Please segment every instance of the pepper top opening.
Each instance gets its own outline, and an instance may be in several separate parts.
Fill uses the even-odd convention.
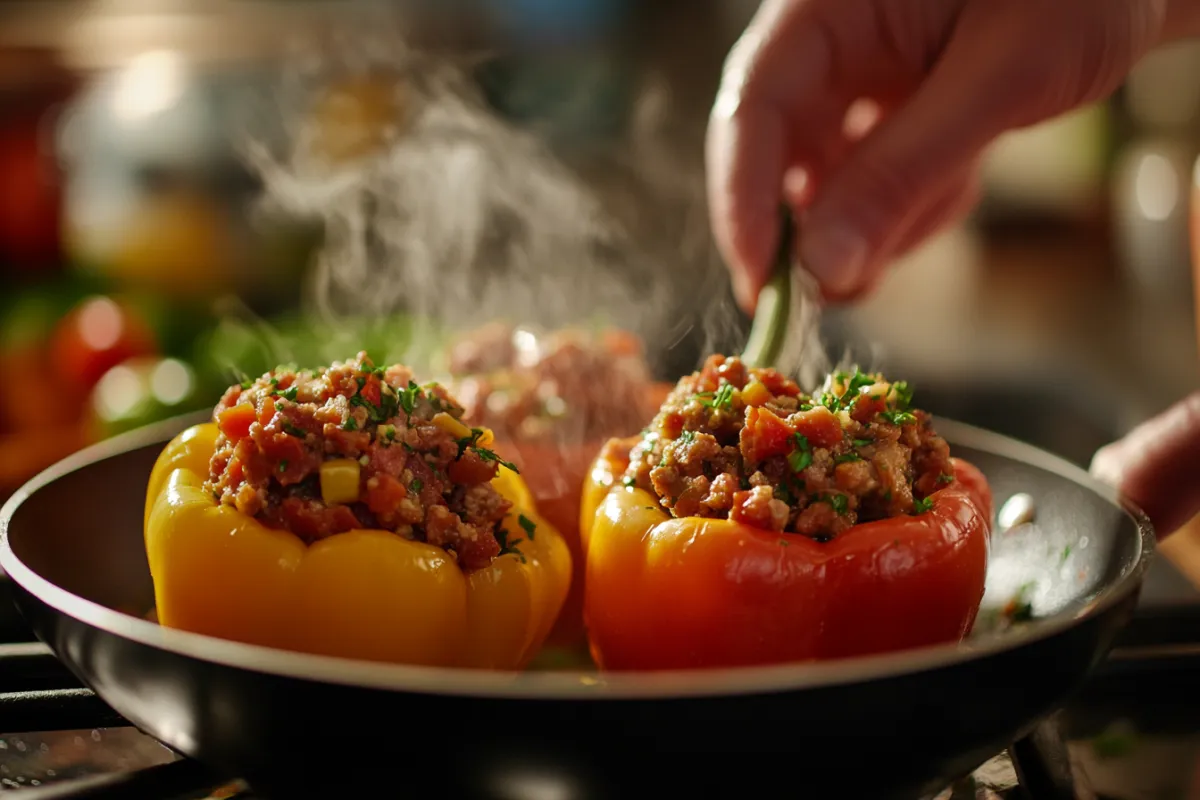
[[[377,367],[363,351],[355,359],[314,370],[283,366],[228,388],[212,415],[220,431],[205,487],[217,501],[311,542],[353,529],[384,529],[410,539],[427,542],[453,552],[463,570],[479,569],[508,549],[501,522],[513,509],[491,483],[499,468],[517,469],[490,449],[491,431],[463,423],[464,407],[439,383],[418,384],[408,366]],[[522,518],[522,528],[533,524]]]
[[[888,382],[882,375],[855,370],[830,373],[820,390],[811,395],[774,369],[748,368],[739,358],[712,355],[702,369],[681,379],[632,451],[623,484],[648,490],[676,517],[726,518],[769,530],[801,534],[820,539],[832,538],[858,523],[926,511],[930,495],[955,479],[948,444],[934,431],[930,414],[912,406],[912,391],[904,381]]]

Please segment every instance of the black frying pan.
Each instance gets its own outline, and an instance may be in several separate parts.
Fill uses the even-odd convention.
[[[1038,511],[1034,525],[995,534],[985,605],[994,609],[1021,584],[1032,581],[1033,622],[999,632],[979,633],[965,645],[826,664],[635,676],[565,673],[507,675],[381,665],[272,650],[166,629],[136,616],[152,607],[152,587],[142,547],[143,490],[158,450],[191,419],[147,428],[88,449],[41,474],[0,510],[0,564],[14,582],[18,605],[36,633],[78,677],[128,720],[170,746],[229,776],[242,776],[262,791],[309,795],[331,782],[344,797],[351,779],[376,788],[371,796],[522,797],[711,796],[721,790],[736,796],[829,796],[912,797],[944,787],[1023,735],[1066,700],[1104,656],[1133,609],[1155,542],[1148,522],[1079,469],[1032,447],[971,427],[940,420],[939,428],[956,453],[984,469],[1000,504],[1017,491],[1032,494]]]

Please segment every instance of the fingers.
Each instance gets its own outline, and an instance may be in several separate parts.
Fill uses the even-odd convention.
[[[982,183],[979,165],[975,161],[963,176],[956,178],[954,182],[906,225],[894,249],[886,255],[890,257],[903,256],[934,235],[959,222],[969,214],[977,204],[981,195]]]
[[[882,254],[880,262],[902,257],[934,235],[965,217],[975,206],[980,195],[981,180],[977,166],[972,166],[965,175],[958,177],[952,184],[925,207],[915,211],[903,227],[903,232],[895,245]],[[845,292],[827,288],[823,289],[823,297],[827,302],[845,303],[859,300],[873,291],[882,277],[882,271],[874,270],[864,280]]]
[[[1118,489],[1149,516],[1161,538],[1175,531],[1200,511],[1200,411],[1200,391],[1130,432],[1125,438],[1098,451],[1090,467],[1095,476]]]
[[[736,297],[745,310],[752,312],[759,289],[767,281],[779,232],[778,206],[781,195],[787,145],[784,93],[802,95],[814,90],[828,73],[829,53],[818,29],[805,24],[808,3],[766,0],[727,59],[707,131],[706,152],[709,206],[715,241],[731,272]],[[780,83],[785,73],[795,83],[786,89]]]
[[[943,223],[945,214],[936,207],[944,201],[953,205],[964,196],[953,184],[968,172],[984,147],[1007,128],[1011,114],[1010,104],[1020,102],[1012,91],[979,99],[1004,68],[981,59],[982,52],[952,46],[918,91],[878,125],[834,172],[827,176],[808,213],[800,247],[801,259],[830,293],[849,297],[873,280],[891,254],[912,246],[913,234],[928,233]],[[913,218],[930,208],[931,219],[912,228]]]

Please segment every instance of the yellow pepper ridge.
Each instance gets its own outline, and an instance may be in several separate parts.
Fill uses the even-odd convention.
[[[464,574],[451,553],[435,545],[409,540],[388,531],[361,529],[338,534],[308,545],[290,532],[274,529],[217,501],[203,486],[219,431],[208,422],[186,430],[164,447],[149,479],[145,519],[145,546],[154,583],[158,620],[165,626],[248,643],[318,654],[419,665],[513,670],[522,668],[542,646],[566,597],[571,573],[571,555],[560,534],[537,511],[521,477],[500,469],[492,484],[513,506],[503,525],[508,542],[517,542],[518,553],[500,554],[486,567]],[[346,464],[320,473],[323,494],[336,501],[351,491]],[[537,527],[530,538],[519,522],[522,515]]]

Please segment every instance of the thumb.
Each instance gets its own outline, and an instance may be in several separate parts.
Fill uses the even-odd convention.
[[[1090,470],[1096,477],[1114,486],[1149,516],[1160,539],[1178,529],[1200,511],[1200,392],[1196,392],[1160,415],[1137,427],[1121,440],[1102,448],[1094,457]]]

